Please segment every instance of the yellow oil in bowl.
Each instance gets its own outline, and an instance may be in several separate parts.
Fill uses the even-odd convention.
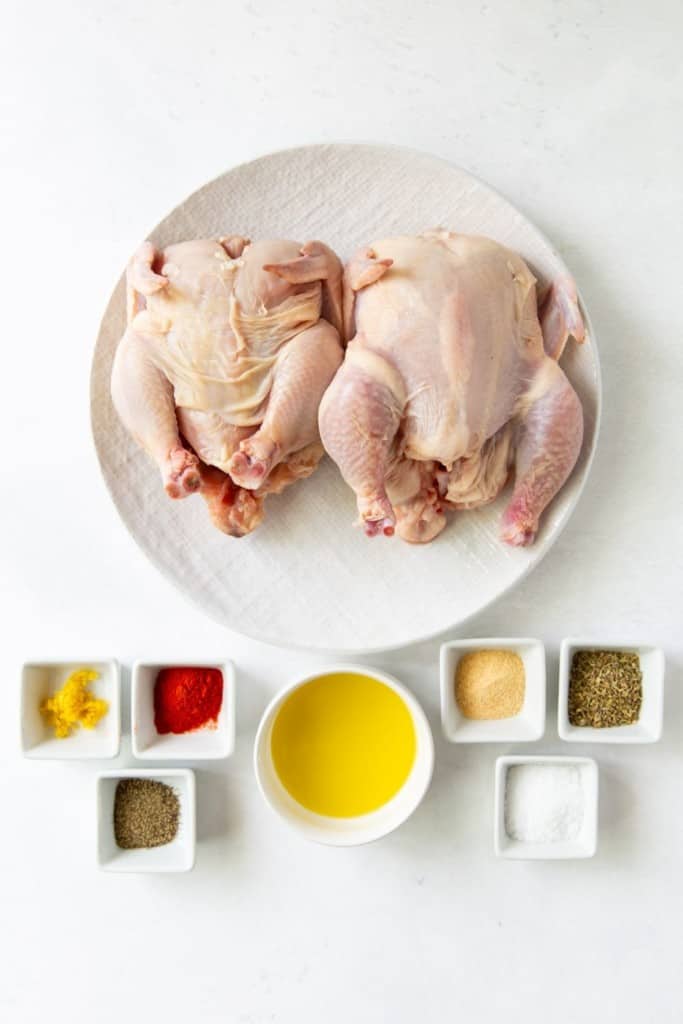
[[[319,676],[296,689],[285,700],[274,721],[271,737],[271,753],[276,773],[286,790],[302,806],[320,815],[348,818],[373,812],[392,799],[406,782],[415,761],[417,743],[414,723],[406,703],[393,688],[368,675],[351,672],[339,672]]]

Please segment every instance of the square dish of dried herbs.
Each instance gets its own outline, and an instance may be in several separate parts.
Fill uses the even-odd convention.
[[[579,650],[574,653],[571,665],[568,696],[568,713],[570,725],[579,727],[608,728],[633,724],[638,721],[642,704],[642,673],[638,654],[624,651],[612,650]]]

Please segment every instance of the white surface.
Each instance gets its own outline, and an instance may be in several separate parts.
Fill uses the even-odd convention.
[[[445,738],[456,743],[527,742],[541,739],[545,733],[546,710],[546,662],[544,646],[541,641],[524,638],[503,638],[499,637],[450,641],[440,647],[440,665],[441,720]],[[510,718],[491,720],[468,719],[459,709],[455,692],[455,680],[459,662],[467,652],[486,649],[493,650],[510,650],[517,654],[523,662],[525,681],[523,703],[519,712]]]
[[[98,774],[96,782],[97,848],[97,863],[102,870],[119,873],[134,873],[138,874],[187,872],[192,869],[195,859],[196,837],[196,790],[194,774],[191,770],[171,768],[112,771]],[[152,779],[171,787],[178,798],[179,810],[178,831],[170,843],[147,849],[121,849],[116,842],[113,820],[116,792],[118,784],[122,779]]]
[[[530,0],[523,5],[435,2],[316,3],[174,3],[5,3],[0,36],[2,95],[3,465],[0,488],[4,544],[0,574],[2,650],[0,907],[6,948],[0,962],[0,1015],[14,1024],[88,1024],[143,1020],[243,1024],[439,1022],[456,999],[458,1018],[484,1024],[522,1015],[526,1024],[591,1024],[680,1024],[683,831],[681,803],[683,464],[680,382],[683,371],[678,225],[683,221],[681,10],[679,2],[603,4]],[[125,532],[102,482],[89,436],[88,382],[93,342],[109,289],[135,242],[191,189],[241,160],[295,143],[342,138],[370,139],[416,146],[464,165],[507,195],[552,237],[576,275],[599,336],[605,398],[601,441],[586,491],[557,545],[523,585],[466,627],[470,634],[540,636],[550,657],[546,740],[524,752],[593,754],[601,767],[600,849],[593,860],[530,864],[495,859],[492,838],[494,757],[509,749],[448,744],[439,736],[438,641],[371,660],[409,683],[426,709],[436,738],[436,772],[428,797],[406,825],[381,842],[352,850],[327,849],[299,840],[259,800],[250,759],[256,726],[269,699],[289,678],[315,669],[325,658],[279,651],[231,635],[195,610],[150,567]],[[93,765],[22,761],[18,749],[18,677],[22,660],[112,652],[127,665],[153,651],[168,657],[232,658],[238,670],[238,731],[235,757],[197,770],[198,841],[196,869],[184,876],[121,877],[95,868]],[[632,747],[561,745],[554,724],[559,639],[571,633],[660,644],[668,657],[662,742]],[[127,736],[119,763],[132,764]]]
[[[120,279],[105,313],[94,356],[91,389],[93,432],[105,479],[124,521],[151,561],[190,599],[218,621],[256,639],[304,648],[364,653],[426,639],[471,617],[526,575],[551,547],[575,506],[586,480],[595,447],[600,416],[600,374],[595,335],[585,309],[587,339],[581,346],[570,340],[561,363],[581,400],[584,413],[584,442],[573,474],[543,515],[534,545],[515,549],[499,541],[500,519],[511,493],[510,487],[494,502],[479,510],[452,515],[442,534],[429,545],[411,545],[381,537],[373,542],[352,525],[358,516],[353,493],[329,458],[324,460],[312,478],[266,501],[267,520],[250,537],[228,538],[212,525],[202,498],[170,502],[161,484],[158,469],[123,428],[110,397],[111,365],[125,326],[125,282]],[[252,238],[287,237],[302,242],[320,237],[346,260],[364,243],[442,225],[465,233],[489,235],[524,256],[542,285],[569,272],[549,242],[508,202],[466,172],[435,157],[399,147],[341,144],[294,148],[236,167],[189,197],[150,234],[159,248],[185,237],[215,237],[236,232]]]
[[[583,859],[592,857],[596,854],[599,816],[599,770],[596,761],[590,758],[509,756],[497,758],[495,769],[495,791],[494,846],[497,856],[507,859],[550,860]],[[541,768],[557,766],[578,768],[583,803],[581,823],[577,835],[571,838],[541,842],[523,841],[507,833],[506,803],[508,799],[508,769],[525,765]],[[518,800],[530,797],[534,788],[527,784],[519,787]],[[543,795],[547,799],[550,794],[547,790]]]
[[[234,752],[235,739],[236,686],[234,665],[230,662],[203,662],[192,659],[182,659],[172,662],[136,662],[131,672],[131,745],[133,754],[137,759],[162,761],[211,760],[226,758]],[[154,687],[159,671],[173,665],[190,665],[201,668],[217,668],[223,675],[223,699],[216,723],[184,734],[158,734],[155,727],[154,706]]]
[[[637,645],[636,638],[631,638],[630,642],[602,643],[594,637],[589,639],[569,638],[562,641],[560,652],[557,729],[559,736],[564,740],[571,742],[610,743],[653,743],[660,739],[663,727],[664,703],[665,657],[661,649],[650,644]],[[572,660],[574,653],[581,650],[620,650],[638,654],[642,676],[642,703],[637,721],[631,725],[603,728],[570,725],[568,701]]]
[[[412,815],[424,797],[432,778],[434,763],[434,743],[428,720],[415,696],[394,677],[375,669],[372,674],[401,697],[411,716],[415,732],[416,745],[415,760],[405,783],[392,799],[374,812],[352,818],[336,818],[320,815],[305,808],[293,798],[280,781],[273,762],[271,745],[273,728],[280,710],[293,691],[319,677],[319,673],[310,674],[289,684],[278,693],[267,707],[260,721],[254,746],[254,767],[258,785],[264,800],[285,821],[302,836],[309,840],[333,846],[355,846],[380,839],[396,829]],[[363,665],[341,664],[326,666],[328,673],[343,672],[364,674]]]
[[[114,758],[119,754],[121,739],[121,668],[115,659],[82,661],[71,659],[57,662],[43,661],[24,663],[19,679],[20,693],[20,709],[21,747],[26,757],[42,760],[80,760]],[[57,738],[39,710],[43,700],[63,687],[71,673],[85,667],[95,670],[99,677],[89,685],[92,695],[108,702],[108,711],[93,729],[74,728],[68,737]]]

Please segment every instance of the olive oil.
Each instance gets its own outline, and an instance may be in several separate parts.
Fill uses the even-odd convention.
[[[346,818],[370,813],[388,802],[402,788],[410,773],[416,756],[416,734],[411,714],[404,700],[391,687],[368,675],[353,673],[330,673],[316,678],[293,691],[283,704],[274,722],[271,738],[271,749],[274,766],[282,784],[296,801],[309,810],[321,815]]]

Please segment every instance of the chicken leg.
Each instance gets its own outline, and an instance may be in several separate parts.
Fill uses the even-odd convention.
[[[394,440],[399,428],[405,402],[405,390],[399,374],[382,356],[364,346],[358,336],[348,348],[345,361],[325,395],[320,407],[320,433],[325,448],[339,467],[343,477],[356,493],[359,515],[368,536],[393,534],[396,520],[386,489],[385,483],[394,453]]]
[[[197,491],[200,486],[199,459],[183,446],[179,433],[172,387],[168,379],[155,364],[150,349],[152,340],[129,327],[117,348],[112,373],[112,397],[118,413],[124,425],[138,442],[155,460],[160,470],[165,489],[170,497],[179,499]]]
[[[524,397],[520,411],[520,436],[517,444],[515,462],[515,485],[511,499],[503,515],[501,536],[504,541],[517,547],[531,544],[537,532],[541,514],[569,477],[580,452],[583,436],[583,416],[580,400],[559,365],[548,356],[542,363],[528,393]]]
[[[278,359],[268,405],[262,424],[255,433],[243,440],[229,462],[228,471],[234,482],[240,486],[252,490],[259,488],[270,472],[293,453],[318,442],[318,411],[320,398],[341,364],[342,354],[337,331],[324,319],[291,340]]]

